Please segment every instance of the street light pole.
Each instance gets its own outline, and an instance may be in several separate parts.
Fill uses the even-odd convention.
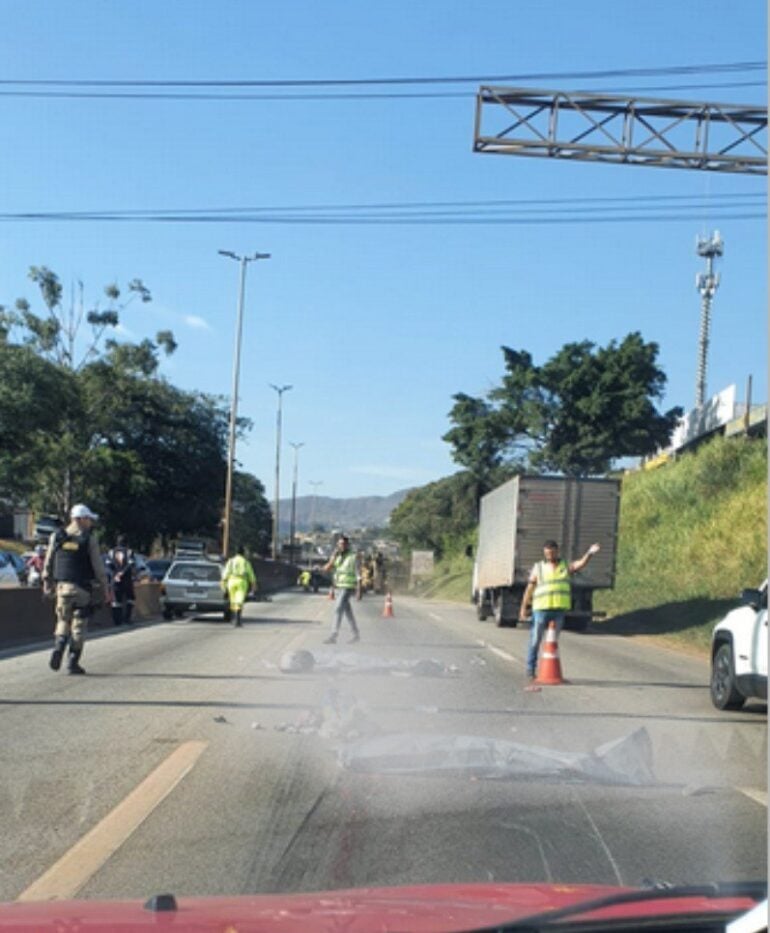
[[[290,545],[291,559],[294,559],[296,520],[296,503],[298,472],[298,452],[300,448],[304,446],[304,443],[298,443],[290,442],[290,446],[294,447],[294,465],[292,491],[291,524],[290,522]]]
[[[270,383],[270,387],[274,389],[278,395],[276,447],[275,489],[274,508],[273,540],[272,541],[272,555],[274,560],[278,560],[279,524],[279,497],[280,475],[280,452],[282,417],[282,396],[284,392],[291,389],[292,385],[277,386]]]
[[[239,256],[230,251],[218,250],[219,254],[240,263],[240,283],[237,310],[236,335],[235,340],[228,446],[222,550],[225,557],[229,554],[232,507],[232,493],[236,438],[236,426],[243,313],[245,294],[246,266],[249,262],[270,258],[270,254],[256,253],[251,256]]]
[[[309,481],[309,485],[313,486],[313,494],[311,506],[310,531],[313,532],[315,518],[316,508],[317,486],[323,485],[323,481]]]

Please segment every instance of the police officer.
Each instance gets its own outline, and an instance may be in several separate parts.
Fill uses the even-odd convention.
[[[69,526],[54,532],[50,538],[43,571],[44,592],[56,596],[56,612],[55,645],[48,664],[54,671],[60,668],[65,649],[69,643],[68,670],[70,674],[86,674],[79,662],[82,653],[88,618],[92,611],[92,585],[95,580],[101,585],[104,600],[109,598],[109,585],[99,549],[98,537],[92,528],[98,517],[85,504],[77,504],[71,508]]]
[[[113,625],[130,624],[135,597],[133,572],[135,564],[134,552],[127,545],[126,536],[121,534],[117,538],[116,545],[108,554],[107,564],[112,578],[112,589],[113,593],[112,606]]]

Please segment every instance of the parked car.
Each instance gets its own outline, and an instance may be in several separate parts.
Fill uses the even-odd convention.
[[[158,582],[162,582],[173,561],[169,558],[151,558],[147,560],[147,567],[151,580]]]
[[[62,522],[55,516],[41,516],[35,521],[34,532],[36,542],[47,544],[51,534],[62,526]]]
[[[223,570],[222,565],[205,559],[174,560],[163,579],[161,589],[161,605],[164,618],[181,617],[185,611],[192,610],[199,612],[220,612],[227,622],[230,618],[229,602],[221,586]]]
[[[767,607],[767,594],[768,580],[758,589],[745,589],[741,595],[741,606],[729,612],[716,626],[712,634],[710,691],[713,704],[720,710],[739,710],[749,698],[767,700],[768,630]]]
[[[10,552],[0,551],[0,585],[9,586],[16,586],[20,585],[19,577],[10,556]]]

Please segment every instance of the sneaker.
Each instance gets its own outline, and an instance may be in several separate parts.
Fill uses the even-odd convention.
[[[535,680],[536,676],[536,672],[532,670],[531,670],[527,672],[527,678],[531,681]]]
[[[52,653],[49,661],[49,665],[52,670],[57,671],[60,669],[64,648],[55,648]]]
[[[82,668],[77,662],[68,666],[68,673],[72,675],[82,675],[86,674],[85,668]]]
[[[335,644],[337,640],[337,635],[333,635],[324,640],[323,644]]]
[[[356,643],[360,641],[360,635],[357,633],[350,638],[348,642],[349,644]]]

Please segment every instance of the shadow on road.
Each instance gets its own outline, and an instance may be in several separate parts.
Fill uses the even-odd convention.
[[[710,622],[716,622],[730,610],[739,606],[739,599],[709,599],[703,597],[674,602],[621,614],[604,621],[593,621],[590,628],[591,634],[608,634],[625,636],[681,633],[694,628],[698,628]]]

